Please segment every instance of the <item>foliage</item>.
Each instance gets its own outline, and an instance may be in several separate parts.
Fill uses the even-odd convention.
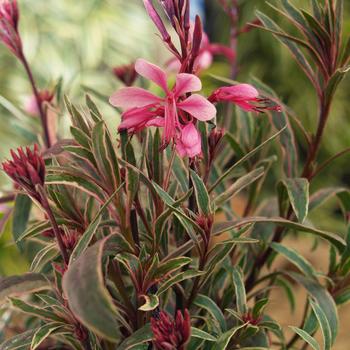
[[[23,48],[16,15],[17,1],[0,2],[0,38],[23,67],[33,92],[33,103],[25,113],[35,113],[41,133],[36,140],[42,146],[12,151],[10,160],[3,162],[3,170],[14,181],[14,187],[0,202],[5,204],[0,229],[8,229],[11,218],[14,242],[31,264],[26,274],[0,278],[0,302],[4,311],[0,325],[0,335],[6,335],[0,349],[160,349],[299,349],[309,345],[314,349],[331,349],[336,339],[339,325],[336,307],[349,301],[350,215],[350,191],[346,188],[322,188],[315,191],[313,185],[315,178],[336,159],[349,151],[345,149],[324,162],[318,162],[335,92],[349,69],[349,44],[342,45],[343,0],[311,1],[312,13],[301,10],[285,0],[275,10],[294,26],[299,35],[285,31],[262,11],[256,11],[258,21],[238,29],[237,2],[218,1],[231,21],[231,47],[225,47],[208,42],[198,15],[191,29],[188,2],[179,0],[160,1],[157,8],[151,0],[144,0],[145,9],[159,32],[161,39],[173,56],[166,73],[160,68],[142,59],[115,70],[117,77],[126,85],[113,94],[109,101],[123,117],[115,137],[95,99],[86,94],[85,107],[79,107],[63,94],[61,83],[47,93],[39,89]],[[254,27],[272,33],[289,51],[313,86],[318,102],[317,129],[308,131],[270,87],[254,77],[249,85],[236,82],[237,63],[235,59],[237,38]],[[293,308],[294,300],[292,283],[302,286],[307,293],[304,315],[300,325],[290,325],[295,334],[290,338],[267,308],[272,288],[283,288]],[[293,233],[303,240],[304,233],[329,246],[329,271],[319,272],[305,257],[285,243],[284,239]],[[329,232],[312,223],[309,214],[331,197],[338,198],[348,232]],[[206,59],[219,53],[223,55],[233,68],[230,77],[213,76],[219,86],[206,98],[202,93],[201,73],[206,69]],[[63,103],[70,117],[70,138],[59,138],[52,121]],[[237,213],[232,204],[242,193],[246,199],[243,211]],[[284,270],[274,263],[277,255],[291,263]],[[314,337],[319,328],[322,334],[322,344]],[[137,88],[136,73],[145,78]],[[16,329],[15,335],[7,336],[8,329]],[[271,196],[265,196],[267,186]],[[301,133],[304,142],[298,142]]]

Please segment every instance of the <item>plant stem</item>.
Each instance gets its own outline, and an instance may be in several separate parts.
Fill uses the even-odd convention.
[[[32,89],[34,95],[36,100],[39,113],[43,130],[44,137],[44,141],[47,148],[51,148],[52,144],[49,131],[47,119],[47,115],[43,108],[42,103],[40,96],[40,94],[36,85],[33,74],[24,53],[22,53],[20,59],[23,65],[29,79]]]
[[[10,194],[8,195],[7,195],[3,197],[0,198],[0,204],[7,203],[13,201],[15,198],[15,194]]]
[[[313,164],[318,154],[324,132],[325,127],[327,122],[330,110],[330,103],[324,103],[325,98],[321,95],[319,103],[320,106],[319,121],[316,133],[312,143],[309,148],[308,156],[301,176],[306,178],[311,182],[313,175]],[[262,255],[258,256],[254,263],[253,267],[246,281],[246,287],[247,293],[254,287],[256,279],[262,267],[265,265],[273,251],[273,250],[270,246]],[[285,230],[283,227],[280,226],[276,228],[272,241],[279,243],[283,238],[283,234]],[[286,219],[290,219],[293,211],[290,205],[286,218]]]
[[[69,256],[64,243],[62,239],[61,233],[56,220],[53,213],[47,198],[47,196],[46,192],[44,188],[40,186],[38,186],[38,191],[40,195],[41,203],[46,213],[49,218],[51,224],[60,250],[60,252],[65,264],[68,265],[69,261]]]

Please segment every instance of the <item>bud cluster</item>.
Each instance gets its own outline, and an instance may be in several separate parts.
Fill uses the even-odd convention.
[[[16,0],[0,0],[0,40],[20,59],[22,55],[22,44],[18,29],[19,14],[17,2]]]
[[[153,342],[157,350],[184,350],[186,345],[190,338],[191,330],[191,324],[189,312],[186,308],[183,315],[179,309],[176,315],[175,321],[167,312],[162,311],[155,317],[151,318],[151,323],[152,329],[154,336]]]
[[[33,150],[28,147],[24,149],[20,147],[17,149],[17,153],[11,149],[12,160],[5,161],[2,165],[3,169],[10,178],[22,189],[35,199],[39,200],[40,196],[37,191],[37,186],[39,185],[43,186],[45,179],[45,164],[42,155],[41,155],[37,144],[35,144]]]

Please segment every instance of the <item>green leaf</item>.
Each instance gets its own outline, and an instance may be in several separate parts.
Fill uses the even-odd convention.
[[[286,188],[289,198],[290,202],[299,222],[303,223],[306,218],[308,213],[309,199],[309,183],[307,179],[303,178],[290,178],[283,180],[281,184]]]
[[[287,275],[300,284],[306,289],[311,296],[315,299],[325,315],[329,323],[331,332],[331,345],[336,338],[338,331],[338,325],[339,323],[338,318],[338,314],[337,310],[336,305],[332,297],[326,289],[316,281],[305,277],[297,273],[291,272],[286,272],[286,276]]]
[[[48,338],[51,334],[56,332],[60,328],[64,327],[64,324],[60,323],[52,322],[54,323],[49,323],[42,326],[34,333],[31,343],[30,349],[33,350],[37,349],[44,340]]]
[[[221,335],[220,336],[212,349],[215,350],[228,350],[227,346],[228,346],[232,338],[238,331],[246,326],[246,324],[244,324],[234,327]]]
[[[292,285],[291,286],[290,282],[283,278],[278,278],[275,284],[281,287],[285,292],[289,302],[292,313],[293,312],[295,311],[295,307],[296,303]]]
[[[240,268],[236,267],[231,269],[230,270],[235,290],[235,294],[237,309],[240,315],[244,315],[248,312],[246,293],[243,278],[243,274]]]
[[[194,301],[194,304],[199,307],[207,311],[218,323],[220,325],[221,331],[225,332],[227,328],[226,323],[224,316],[222,312],[215,302],[207,296],[200,294],[198,294]]]
[[[35,330],[31,329],[19,334],[18,334],[13,337],[10,338],[4,342],[0,345],[0,350],[27,350],[30,346],[33,335],[35,331]]]
[[[317,273],[314,269],[312,265],[301,255],[295,250],[291,248],[275,242],[272,242],[271,245],[272,249],[276,251],[277,253],[281,254],[293,264],[301,270],[305,275],[309,277],[317,280]]]
[[[350,299],[350,288],[348,288],[336,294],[335,297],[335,301],[337,305],[341,305],[349,303]]]
[[[90,243],[101,221],[101,216],[104,211],[114,198],[124,186],[123,182],[117,189],[109,198],[100,209],[99,211],[89,225],[75,247],[70,257],[70,264],[73,262],[83,253]]]
[[[12,302],[13,307],[19,310],[24,313],[37,317],[44,320],[54,321],[64,323],[67,321],[54,313],[48,310],[35,305],[30,304],[25,302],[20,299],[12,298],[10,298],[11,304]]]
[[[145,303],[137,309],[139,310],[147,312],[147,311],[151,311],[158,307],[159,305],[159,299],[157,295],[149,294],[151,295],[143,295],[144,300],[145,298]]]
[[[146,323],[146,325],[134,332],[131,336],[126,339],[120,344],[116,350],[128,350],[132,349],[136,346],[151,341],[153,338],[153,333],[150,325]]]
[[[188,257],[180,257],[172,259],[171,259],[161,263],[155,270],[152,274],[152,277],[157,279],[159,278],[163,278],[170,274],[171,273],[191,263],[192,259]]]
[[[28,294],[42,290],[51,289],[51,285],[44,275],[35,273],[29,273],[19,276],[13,276],[0,278],[0,304],[6,301],[7,297],[19,296],[24,294]]]
[[[321,327],[321,329],[323,336],[324,346],[324,350],[330,350],[333,343],[331,331],[329,322],[328,322],[326,314],[323,311],[319,304],[315,302],[311,299],[309,299],[310,304],[316,316]]]
[[[255,11],[257,16],[263,24],[263,29],[273,33],[276,38],[289,49],[293,57],[315,87],[318,84],[315,78],[315,75],[312,68],[310,64],[307,60],[302,52],[297,45],[298,44],[308,49],[310,53],[313,57],[316,57],[318,62],[322,64],[317,56],[317,54],[313,48],[305,42],[299,39],[284,33],[280,27],[266,15],[259,11]]]
[[[116,322],[117,311],[112,298],[105,286],[103,271],[104,261],[104,255],[109,254],[115,255],[120,251],[117,235],[111,235],[95,244],[82,253],[78,259],[70,265],[63,278],[63,290],[68,300],[69,307],[77,318],[88,328],[100,336],[113,342],[120,341],[116,330],[118,326]]]
[[[261,315],[265,309],[269,301],[269,299],[268,298],[265,298],[258,300],[254,306],[252,312],[253,318],[256,319],[261,316]]]
[[[255,154],[263,148],[281,134],[286,128],[286,126],[280,130],[272,136],[266,140],[257,147],[248,153],[237,161],[228,169],[222,174],[219,177],[209,189],[209,193],[211,193],[225,178],[229,176],[232,171],[249,159]]]
[[[17,243],[19,238],[26,229],[29,218],[32,205],[32,199],[26,195],[18,194],[15,200],[15,205],[13,215],[13,221],[12,225],[13,237]],[[18,246],[21,251],[23,251],[23,245],[19,243]]]
[[[205,273],[201,271],[189,270],[184,272],[178,273],[171,277],[165,282],[160,284],[160,286],[157,292],[158,296],[165,292],[175,284],[176,284],[188,279],[192,279],[196,277],[200,276],[204,274]]]
[[[191,337],[198,338],[207,341],[214,342],[218,339],[208,333],[200,329],[193,327],[191,327]]]
[[[290,328],[297,334],[308,344],[315,350],[321,350],[319,345],[317,341],[308,333],[304,331],[304,330],[297,327],[289,326],[289,328]]]
[[[197,203],[201,214],[205,215],[209,215],[211,212],[211,208],[209,195],[205,185],[202,180],[195,171],[191,170],[190,170],[192,181],[193,179],[193,184],[194,186]]]
[[[224,192],[220,194],[215,198],[214,203],[215,205],[219,207],[221,206],[227,201],[238,194],[245,188],[260,178],[264,175],[264,167],[260,167],[256,169],[241,177],[237,180]]]
[[[234,229],[236,229],[251,223],[272,223],[291,229],[303,232],[308,232],[327,240],[331,243],[341,251],[342,251],[346,244],[343,238],[335,234],[320,230],[314,228],[309,226],[304,225],[281,218],[277,217],[268,218],[266,217],[249,217],[234,221],[230,221],[222,223],[215,224],[213,230],[213,235],[217,235],[224,232]]]

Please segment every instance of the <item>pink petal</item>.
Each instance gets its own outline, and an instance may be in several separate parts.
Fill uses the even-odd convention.
[[[177,73],[175,89],[175,94],[176,96],[180,96],[185,94],[189,92],[198,91],[202,89],[202,84],[199,78],[196,76],[192,74],[182,73],[178,74]]]
[[[144,89],[136,87],[126,87],[120,89],[116,92],[110,97],[109,101],[113,106],[123,108],[121,109],[125,110],[137,107],[144,107],[144,106],[156,104],[162,101],[161,97],[156,96]]]
[[[206,50],[205,50],[200,53],[195,62],[196,70],[200,71],[203,70],[208,69],[211,65],[213,61],[213,56],[210,51]]]
[[[187,112],[197,119],[201,121],[207,121],[213,119],[216,115],[216,110],[215,106],[202,96],[198,95],[199,94],[194,94],[189,97],[185,100],[177,104],[178,107]]]
[[[165,73],[162,69],[155,65],[143,59],[138,59],[135,64],[135,69],[138,74],[152,81],[159,86],[166,92],[168,91],[166,74]]]
[[[165,121],[166,120],[162,117],[157,117],[152,119],[146,123],[146,126],[163,127],[164,127]]]
[[[178,123],[177,109],[176,107],[175,100],[171,99],[165,106],[165,111],[164,130],[163,139],[164,139],[166,143],[168,143],[172,140],[176,133],[176,127]]]
[[[180,156],[183,157],[187,155],[188,157],[192,158],[201,153],[201,137],[195,126],[191,123],[189,124],[188,124],[183,128],[181,132],[181,136],[177,143],[177,150]]]
[[[226,57],[229,61],[233,61],[235,58],[235,51],[228,47],[223,45],[217,44],[210,44],[209,48],[208,48],[212,54],[217,55],[222,55]]]
[[[236,101],[239,100],[252,100],[256,99],[259,95],[259,93],[256,88],[251,85],[247,84],[239,84],[233,86],[223,87],[218,89],[219,93],[218,95],[219,99]]]
[[[127,129],[128,130],[134,131],[144,127],[151,120],[155,117],[155,112],[151,111],[150,112],[148,108],[134,108],[122,114],[122,121],[119,126],[118,129],[119,131]]]

